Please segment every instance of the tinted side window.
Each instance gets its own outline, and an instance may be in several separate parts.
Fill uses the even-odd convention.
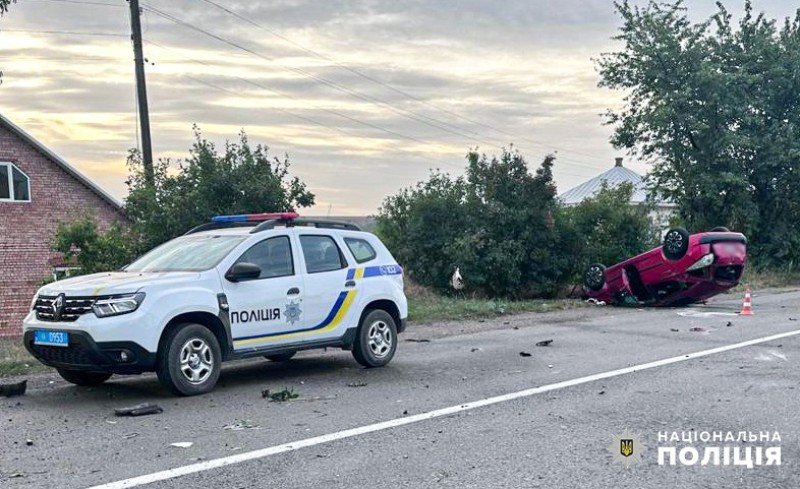
[[[353,255],[357,263],[363,263],[372,260],[376,257],[376,253],[368,241],[362,239],[350,238],[345,238],[345,243]]]
[[[288,236],[280,236],[267,239],[254,245],[245,252],[237,261],[237,263],[244,262],[252,263],[258,265],[261,269],[261,274],[259,278],[270,278],[294,275],[291,246]]]
[[[330,236],[308,235],[299,236],[308,274],[342,269],[347,266],[335,241]]]

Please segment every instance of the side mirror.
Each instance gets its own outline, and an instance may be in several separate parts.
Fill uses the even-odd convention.
[[[259,278],[261,271],[260,267],[256,264],[244,262],[234,264],[231,268],[225,275],[226,279],[232,282],[237,282],[247,280],[255,279]]]

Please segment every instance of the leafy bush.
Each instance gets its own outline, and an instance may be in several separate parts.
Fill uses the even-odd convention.
[[[562,272],[563,257],[559,256],[557,232],[553,217],[556,206],[556,189],[552,179],[553,156],[548,156],[532,176],[528,170],[527,161],[516,151],[504,151],[498,160],[472,151],[467,156],[468,165],[465,176],[456,178],[435,171],[427,181],[401,191],[385,200],[377,218],[378,232],[415,281],[440,290],[448,290],[450,278],[455,268],[459,266],[468,290],[486,296],[516,297],[554,294],[567,278]]]
[[[167,159],[159,162],[154,167],[155,178],[154,185],[147,185],[138,153],[131,150],[128,161],[130,172],[128,181],[129,193],[123,210],[130,221],[130,228],[126,230],[114,224],[104,233],[99,232],[96,222],[92,217],[60,225],[53,239],[53,249],[69,257],[76,246],[80,250],[76,258],[83,273],[114,270],[128,263],[135,257],[170,239],[185,233],[188,229],[206,222],[214,215],[252,213],[271,211],[285,211],[313,205],[315,197],[298,178],[289,176],[289,159],[269,158],[267,147],[261,145],[251,148],[245,134],[241,133],[239,143],[226,143],[224,153],[218,153],[214,144],[202,138],[199,130],[195,127],[195,141],[188,159],[179,163],[176,171]]]
[[[75,264],[80,267],[82,275],[105,271],[117,270],[131,261],[135,255],[136,250],[130,233],[114,222],[104,233],[99,232],[96,220],[90,216],[73,222],[59,224],[51,245],[54,250],[62,253],[65,257],[75,260]]]
[[[630,183],[624,183],[616,187],[603,186],[597,194],[577,205],[560,209],[557,217],[564,250],[570,250],[575,260],[571,275],[577,280],[587,265],[593,263],[601,263],[608,266],[651,249],[659,243],[659,236],[651,221],[650,214],[652,207],[648,205],[629,205],[634,189]]]

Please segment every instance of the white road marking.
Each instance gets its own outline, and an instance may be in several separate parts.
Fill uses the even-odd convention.
[[[95,486],[88,489],[119,489],[130,488],[224,467],[348,438],[358,436],[438,418],[556,390],[668,365],[798,335],[800,330],[787,332],[660,360],[542,386],[444,408],[424,413],[386,421],[297,441],[198,463],[101,485]]]
[[[687,317],[703,317],[728,316],[738,316],[738,313],[716,312],[687,311],[680,311],[675,314],[680,316]]]

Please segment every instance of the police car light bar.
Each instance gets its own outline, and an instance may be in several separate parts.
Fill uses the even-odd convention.
[[[212,222],[259,222],[271,220],[279,220],[290,221],[299,218],[299,214],[295,212],[281,212],[277,213],[271,213],[249,214],[236,215],[218,216],[212,217]]]

